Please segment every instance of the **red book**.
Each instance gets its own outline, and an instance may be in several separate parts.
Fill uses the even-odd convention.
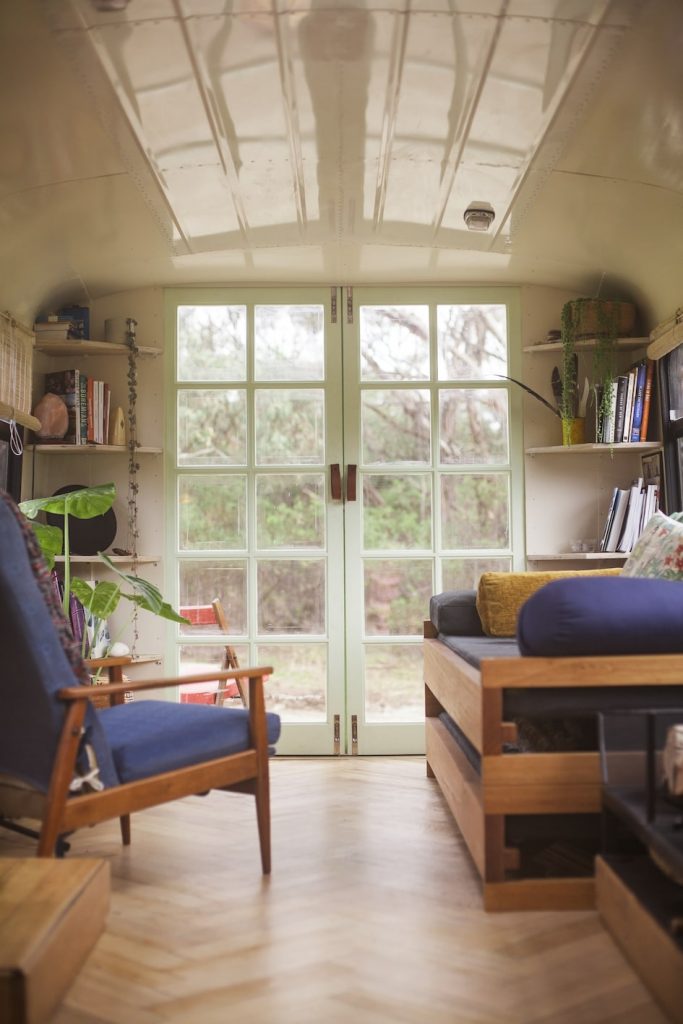
[[[643,408],[640,435],[640,440],[643,441],[647,440],[648,421],[650,411],[654,372],[654,360],[648,359],[647,363],[645,387],[643,399]]]

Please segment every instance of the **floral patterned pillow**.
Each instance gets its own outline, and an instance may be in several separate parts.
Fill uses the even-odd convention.
[[[656,511],[650,519],[624,565],[621,575],[635,577],[650,577],[673,580],[683,580],[683,523]]]

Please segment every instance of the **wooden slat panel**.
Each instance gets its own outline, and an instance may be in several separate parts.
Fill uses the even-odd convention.
[[[598,813],[601,805],[601,789],[599,784],[573,784],[569,781],[566,785],[542,784],[510,786],[486,784],[483,790],[484,809],[486,814],[549,814]]]
[[[683,655],[643,655],[637,656],[575,657],[551,658],[509,658],[483,659],[481,667],[482,686],[486,688],[519,687],[577,687],[655,685],[678,685],[683,687]]]
[[[569,878],[565,879],[534,879],[484,884],[484,907],[489,912],[528,910],[572,910],[591,909],[595,903],[594,879]]]
[[[485,832],[480,790],[481,784],[479,776],[469,763],[443,724],[437,719],[428,719],[426,723],[426,757],[447,803],[465,840],[479,872],[483,877],[485,869]]]
[[[563,752],[561,753],[536,753],[506,754],[498,756],[485,756],[482,761],[482,778],[485,785],[510,786],[541,784],[600,784],[599,756],[597,752]]]
[[[673,938],[663,930],[641,904],[636,896],[610,868],[603,858],[597,857],[596,862],[596,887],[597,909],[617,942],[645,982],[661,1002],[676,1024],[683,1024],[683,951]]]
[[[481,686],[478,672],[459,658],[438,640],[424,640],[424,678],[426,684],[444,709],[456,722],[476,749],[482,751],[482,729]]]

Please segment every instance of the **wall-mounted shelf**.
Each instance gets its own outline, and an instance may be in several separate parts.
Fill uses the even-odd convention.
[[[630,337],[616,339],[615,344],[616,349],[628,350],[642,348],[650,344],[650,339],[647,337]],[[563,346],[561,341],[546,342],[524,347],[523,350],[526,353],[535,353],[554,352],[561,351]],[[596,348],[597,341],[594,339],[587,339],[577,340],[574,345],[575,351],[591,350]]]
[[[611,454],[631,453],[641,451],[652,451],[661,449],[661,443],[657,441],[649,442],[634,442],[606,444],[600,443],[588,443],[572,445],[562,445],[526,448],[526,455],[553,454],[575,455],[580,454]]]
[[[128,453],[128,447],[124,445],[92,444],[79,445],[69,444],[36,444],[30,447],[35,452],[50,454],[77,454],[86,455],[110,453]],[[136,454],[161,454],[163,449],[155,446],[140,446],[135,449]]]
[[[158,564],[161,560],[161,556],[157,555],[153,555],[139,556],[135,558],[131,555],[126,556],[109,554],[105,552],[112,563],[123,564]],[[70,554],[70,562],[73,564],[101,564],[106,571],[106,568],[97,555],[76,555]],[[58,563],[64,563],[64,556],[59,555],[54,559]]]
[[[532,562],[583,561],[625,561],[628,557],[629,553],[619,552],[563,552],[552,554],[527,554],[527,561]]]
[[[51,342],[35,342],[34,351],[53,356],[83,356],[92,355],[119,356],[128,354],[129,350],[128,345],[117,343],[103,342],[91,340],[67,340]],[[162,348],[139,346],[137,350],[137,355],[145,357],[158,357],[162,352]]]

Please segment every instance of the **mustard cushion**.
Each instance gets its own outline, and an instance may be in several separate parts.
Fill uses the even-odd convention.
[[[525,601],[541,587],[554,580],[570,577],[587,576],[620,575],[620,568],[609,569],[524,572],[489,572],[482,574],[478,586],[476,604],[484,632],[492,637],[512,637],[516,636],[518,614]]]

